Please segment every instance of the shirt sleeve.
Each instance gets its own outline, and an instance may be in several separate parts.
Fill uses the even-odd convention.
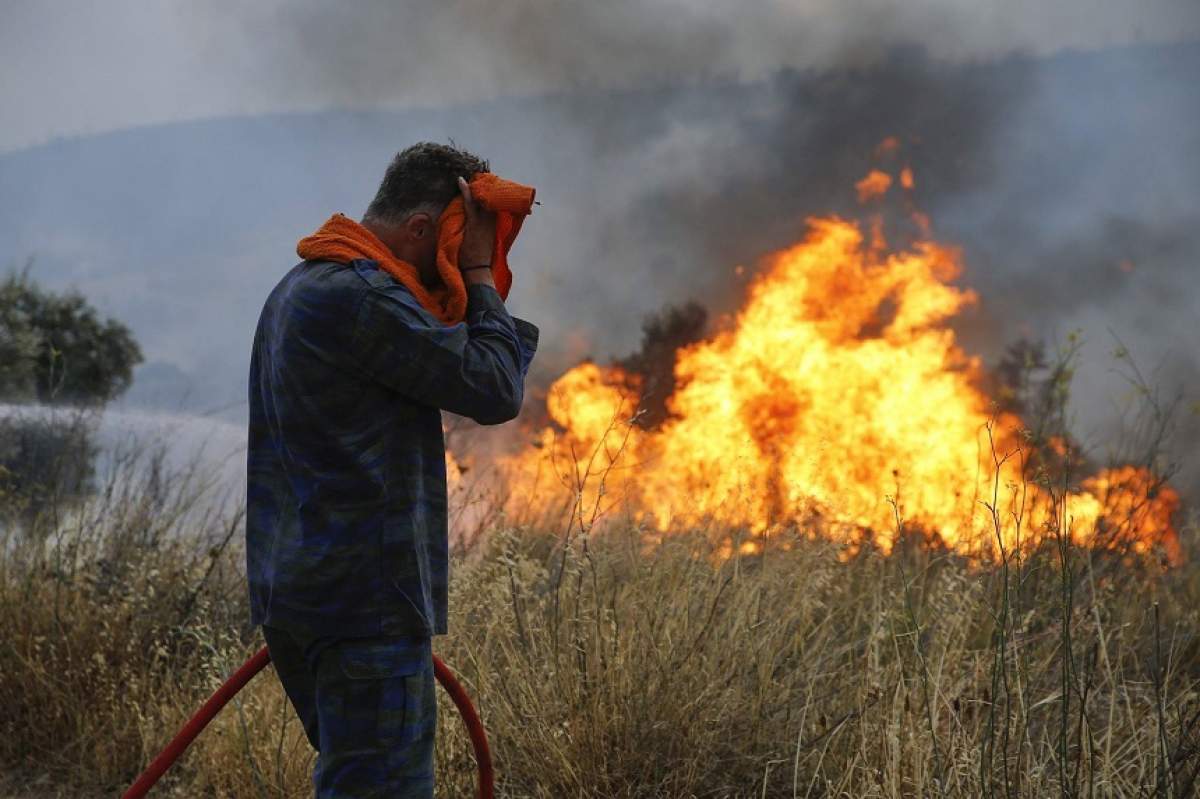
[[[415,298],[403,287],[370,287],[364,294],[357,313],[352,341],[354,357],[360,370],[366,376],[415,401],[471,418],[481,424],[498,424],[516,417],[523,402],[524,382],[538,343],[538,328],[527,321],[510,316],[496,289],[483,283],[467,286],[468,301],[465,321],[449,326],[443,325],[418,304]]]

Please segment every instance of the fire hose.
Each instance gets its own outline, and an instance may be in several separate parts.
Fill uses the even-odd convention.
[[[139,799],[147,794],[150,789],[175,762],[198,735],[227,703],[270,662],[270,653],[265,645],[226,680],[188,721],[123,795],[122,799]],[[453,673],[435,654],[433,660],[436,679],[450,696],[462,717],[471,741],[478,769],[478,799],[493,799],[494,772],[486,733],[477,712],[468,695]]]

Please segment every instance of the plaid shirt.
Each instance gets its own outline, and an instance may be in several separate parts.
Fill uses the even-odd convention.
[[[466,416],[482,424],[498,424],[516,417],[522,404],[525,377],[537,346],[537,327],[510,316],[494,287],[469,285],[466,322],[446,327],[427,312],[409,291],[369,259],[342,264],[306,260],[290,270],[267,297],[255,332],[249,377],[246,551],[252,622],[317,635],[429,635],[446,633],[448,568],[445,454],[441,409]]]

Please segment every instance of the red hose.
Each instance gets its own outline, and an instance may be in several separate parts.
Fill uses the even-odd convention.
[[[452,672],[441,659],[434,655],[433,662],[436,678],[451,697],[463,720],[470,738],[475,755],[478,773],[479,799],[493,799],[494,770],[486,733],[481,720],[468,694]]]
[[[250,658],[224,683],[213,694],[191,718],[123,795],[121,799],[141,799],[176,761],[199,734],[228,702],[235,695],[270,662],[270,654],[265,646]],[[448,693],[462,716],[474,749],[479,777],[479,799],[493,799],[494,773],[487,737],[481,721],[469,697],[450,669],[434,654],[433,661],[436,678]]]

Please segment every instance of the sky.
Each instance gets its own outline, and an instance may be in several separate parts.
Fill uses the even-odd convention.
[[[1092,49],[1130,43],[1200,38],[1200,3],[1195,0],[963,0],[691,0],[580,2],[453,0],[434,4],[365,0],[352,3],[277,0],[184,2],[1,0],[0,48],[6,63],[0,74],[0,153],[53,139],[179,120],[303,110],[435,106],[505,96],[598,87],[617,88],[719,77],[753,81],[783,67],[803,68],[868,63],[897,44],[922,45],[933,57],[971,61],[1017,52],[1048,54],[1068,48]]]

